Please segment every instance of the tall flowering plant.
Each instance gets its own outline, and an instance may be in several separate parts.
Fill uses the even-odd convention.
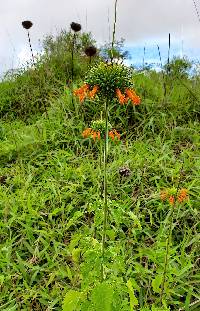
[[[160,298],[160,304],[162,307],[163,303],[163,298],[166,280],[167,274],[167,270],[170,257],[170,244],[172,236],[173,222],[175,209],[178,203],[180,205],[185,202],[189,201],[189,193],[188,189],[184,188],[179,188],[181,179],[181,173],[179,179],[179,180],[177,188],[175,187],[170,188],[162,189],[160,193],[160,199],[164,202],[168,202],[171,207],[169,217],[169,227],[166,242],[166,250],[165,257],[164,268],[161,285]]]
[[[108,151],[108,144],[109,138],[114,141],[120,140],[120,134],[116,130],[111,128],[108,119],[109,105],[114,101],[118,101],[121,105],[125,105],[131,103],[134,105],[138,105],[141,103],[141,99],[136,93],[133,86],[133,73],[130,68],[122,64],[118,64],[111,62],[110,64],[101,62],[90,69],[86,77],[83,85],[78,89],[73,92],[79,99],[82,104],[86,98],[97,100],[104,103],[104,123],[95,121],[90,128],[85,129],[82,134],[83,138],[89,137],[96,141],[99,140],[104,139],[104,206],[103,213],[104,215],[102,241],[102,254],[101,277],[102,282],[104,278],[105,253],[106,241],[107,218],[108,212],[108,203],[107,198],[108,194],[107,185],[107,173]]]

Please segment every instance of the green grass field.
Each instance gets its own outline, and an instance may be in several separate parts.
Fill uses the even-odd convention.
[[[0,153],[0,288],[0,311],[30,310],[99,311],[126,311],[131,310],[150,311],[173,310],[196,311],[200,310],[200,244],[199,221],[200,191],[200,79],[198,75],[191,77],[174,72],[162,75],[153,71],[134,72],[133,79],[136,89],[142,100],[139,106],[123,106],[115,102],[109,107],[109,120],[121,135],[121,143],[115,144],[109,141],[109,148],[107,168],[108,184],[108,222],[106,230],[105,279],[101,281],[101,254],[103,227],[103,179],[102,158],[99,140],[84,139],[81,134],[91,123],[99,118],[103,107],[103,102],[87,99],[82,105],[75,97],[72,103],[71,90],[65,87],[64,74],[57,77],[54,70],[55,58],[52,62],[39,64],[38,68],[34,71],[29,70],[13,80],[1,82],[0,87],[1,94]],[[161,190],[175,187],[188,189],[189,200],[175,204],[172,223],[172,207],[168,201],[161,201],[160,194]],[[119,169],[127,166],[130,170],[130,175],[126,177],[120,176]],[[172,233],[169,243],[168,262],[165,266],[167,240],[170,229]],[[160,298],[164,272],[165,280],[161,307]],[[73,87],[81,85],[83,72]]]

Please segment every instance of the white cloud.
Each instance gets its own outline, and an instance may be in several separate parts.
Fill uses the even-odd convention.
[[[62,28],[69,28],[70,23],[73,21],[81,22],[84,30],[92,31],[97,41],[102,42],[107,41],[109,37],[109,28],[112,32],[114,0],[38,0],[7,0],[1,2],[0,21],[0,35],[1,39],[0,54],[0,64],[4,64],[4,67],[10,67],[12,63],[17,61],[17,55],[23,55],[27,45],[27,38],[26,31],[22,28],[21,23],[23,20],[30,19],[34,24],[30,32],[33,48],[37,50],[38,44],[38,40],[43,38],[45,34],[54,33]],[[141,42],[152,42],[159,43],[162,39],[167,40],[169,31],[174,40],[180,40],[183,35],[184,44],[191,47],[200,47],[200,24],[197,17],[192,0],[118,0],[118,8],[116,34],[117,38],[125,37],[127,44],[137,44]],[[200,12],[200,3],[198,0],[197,4]],[[27,58],[29,52],[27,47]]]

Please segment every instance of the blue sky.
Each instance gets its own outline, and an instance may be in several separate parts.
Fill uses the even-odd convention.
[[[157,64],[160,64],[160,59],[158,50],[158,46],[159,46],[162,62],[163,64],[167,62],[168,54],[168,42],[159,42],[161,43],[155,41],[154,43],[153,41],[148,43],[142,42],[138,45],[126,46],[127,50],[130,52],[131,58],[128,62],[137,66],[142,66],[143,62],[143,58],[147,64],[155,63],[155,68]],[[200,62],[200,48],[195,47],[193,48],[186,46],[184,46],[184,42],[172,41],[171,44],[170,53],[170,57],[172,60],[173,56],[180,57],[187,57],[190,61]],[[144,46],[145,48],[145,55],[144,52]]]

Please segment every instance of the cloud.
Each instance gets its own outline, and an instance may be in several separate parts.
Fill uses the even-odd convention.
[[[30,32],[33,46],[36,50],[38,47],[38,40],[50,33],[55,34],[62,28],[69,29],[70,22],[75,21],[82,23],[83,30],[91,31],[98,42],[104,42],[108,40],[111,35],[113,24],[113,16],[114,0],[28,0],[7,0],[2,1],[0,15],[0,35],[1,39],[0,54],[0,63],[7,67],[11,66],[13,62],[18,63],[20,54],[27,44],[27,38],[26,31],[22,28],[21,23],[23,20],[30,19],[34,24]],[[128,45],[154,41],[158,43],[163,40],[167,40],[169,31],[174,40],[181,40],[181,36],[187,46],[200,48],[200,26],[192,0],[118,0],[117,24],[116,29],[116,38],[124,37]],[[197,6],[200,12],[200,1],[198,1]]]

